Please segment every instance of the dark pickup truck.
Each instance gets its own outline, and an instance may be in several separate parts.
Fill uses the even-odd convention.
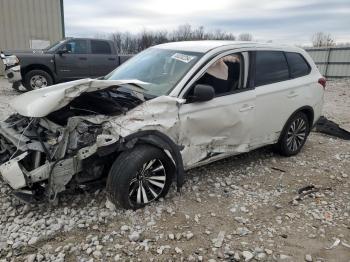
[[[131,55],[118,55],[115,47],[112,41],[98,39],[76,38],[69,38],[58,42],[47,48],[42,50],[30,50],[4,51],[1,55],[1,59],[5,65],[5,76],[8,78],[9,82],[13,84],[13,88],[18,89],[21,84],[28,90],[36,89],[58,83],[84,78],[94,78],[106,75],[117,67],[131,57]]]

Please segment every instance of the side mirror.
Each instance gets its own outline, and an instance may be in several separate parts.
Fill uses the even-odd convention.
[[[215,96],[215,91],[213,87],[209,85],[197,84],[194,88],[192,100],[194,102],[201,102],[208,101],[214,98]]]
[[[68,50],[65,48],[62,49],[57,51],[57,54],[61,56],[66,53],[68,53]]]
[[[64,45],[63,48],[57,51],[57,54],[62,55],[66,53],[70,53],[72,51],[72,47],[71,44],[67,43],[69,44]]]

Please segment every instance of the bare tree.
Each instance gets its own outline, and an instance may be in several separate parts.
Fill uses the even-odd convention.
[[[113,41],[118,52],[119,53],[121,54],[122,52],[122,43],[123,45],[122,41],[123,41],[122,37],[122,33],[120,32],[115,32],[110,35],[110,39]]]
[[[201,26],[197,28],[198,29],[193,30],[192,36],[193,40],[203,40],[204,38],[204,33],[205,35],[204,28],[205,27]]]
[[[192,38],[192,26],[188,24],[184,24],[184,25],[177,26],[179,27],[173,32],[173,40],[176,41],[184,41],[191,40]]]
[[[238,36],[238,40],[241,41],[252,41],[253,39],[253,38],[252,34],[248,33],[242,33]]]
[[[334,46],[335,44],[334,36],[333,38],[331,35],[332,34],[321,32],[316,32],[312,37],[312,43],[314,47]]]

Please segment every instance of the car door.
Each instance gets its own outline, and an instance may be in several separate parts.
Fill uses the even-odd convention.
[[[287,61],[284,52],[280,51],[259,50],[252,53],[254,60],[254,72],[252,75],[256,93],[255,129],[253,130],[252,137],[252,147],[258,147],[277,142],[280,133],[284,125],[288,119],[297,108],[298,95],[300,95],[300,91],[296,85],[290,80],[290,75]]]
[[[70,80],[88,77],[90,74],[88,62],[88,41],[83,39],[73,39],[64,44],[58,51],[55,55],[55,59],[56,71],[59,79],[64,80]],[[64,50],[64,53],[60,53]]]
[[[179,108],[180,128],[179,139],[183,147],[182,154],[186,168],[192,167],[199,164],[212,161],[226,156],[249,151],[250,145],[251,132],[254,124],[255,98],[255,91],[247,86],[246,79],[248,68],[248,55],[238,54],[241,60],[240,69],[239,84],[233,89],[223,93],[216,94],[212,100],[204,102],[190,102],[191,91],[198,82],[205,77],[205,71],[209,72],[211,66],[224,56],[217,57],[209,62],[195,77],[197,79],[193,85],[188,88],[184,97],[187,101]]]
[[[104,76],[106,75],[116,68],[118,64],[118,57],[116,56],[112,50],[112,47],[110,43],[106,41],[100,40],[91,40],[90,42],[91,50],[91,54],[89,55],[90,65],[90,71],[92,76],[97,77]]]

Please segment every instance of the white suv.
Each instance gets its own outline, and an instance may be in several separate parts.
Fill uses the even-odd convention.
[[[112,202],[125,208],[139,208],[166,195],[173,180],[181,187],[184,182],[184,170],[267,145],[272,144],[285,156],[295,155],[301,150],[312,127],[320,116],[322,111],[325,82],[312,60],[304,50],[295,47],[279,46],[248,42],[208,41],[170,43],[156,46],[143,51],[105,77],[98,79],[84,79],[56,85],[22,94],[12,102],[12,107],[18,112],[0,124],[0,171],[3,179],[10,185],[17,196],[28,202],[47,198],[53,200],[59,192],[98,180],[106,179],[108,197]]]

